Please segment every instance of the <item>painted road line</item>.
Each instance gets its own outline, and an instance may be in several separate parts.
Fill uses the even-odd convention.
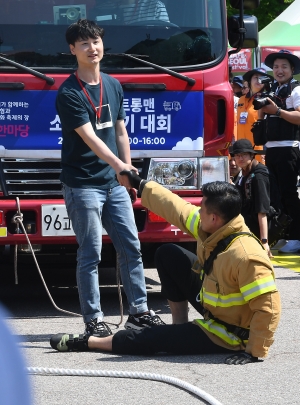
[[[300,254],[278,254],[278,251],[272,251],[273,256],[275,256],[271,259],[273,266],[278,266],[286,268],[296,272],[300,272]]]

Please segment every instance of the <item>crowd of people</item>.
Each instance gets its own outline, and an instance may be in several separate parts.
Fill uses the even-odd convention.
[[[239,188],[242,196],[243,204],[242,212],[246,223],[254,234],[263,241],[265,247],[271,258],[270,244],[277,242],[268,240],[268,224],[270,213],[274,211],[283,212],[290,217],[290,225],[280,244],[279,253],[291,253],[300,252],[300,203],[297,186],[300,173],[300,153],[299,148],[300,134],[299,130],[300,120],[300,83],[292,77],[300,72],[300,59],[287,50],[282,50],[268,55],[264,64],[272,70],[273,75],[267,74],[265,69],[261,68],[251,69],[242,76],[235,76],[230,79],[235,99],[239,94],[239,99],[234,101],[236,118],[236,129],[230,155],[230,169],[233,183]],[[261,98],[265,98],[267,103],[255,104]],[[263,76],[268,87],[260,80]],[[246,94],[240,95],[244,87]],[[261,97],[266,92],[268,96]]]

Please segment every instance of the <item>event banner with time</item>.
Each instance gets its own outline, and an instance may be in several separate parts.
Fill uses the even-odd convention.
[[[173,92],[165,91],[161,92],[124,92],[124,108],[126,112],[125,124],[129,135],[130,146],[132,150],[149,150],[198,149],[197,145],[203,145],[203,92]],[[43,149],[60,149],[63,141],[60,120],[55,107],[56,91],[32,91],[1,91],[0,98],[0,146],[10,150]]]

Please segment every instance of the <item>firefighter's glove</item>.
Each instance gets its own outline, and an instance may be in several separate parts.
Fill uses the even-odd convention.
[[[243,352],[239,353],[237,353],[229,356],[225,359],[224,363],[230,365],[244,365],[250,363],[261,361],[257,357],[253,357],[253,356],[247,353]]]
[[[124,170],[119,173],[121,175],[125,175],[129,178],[128,179],[130,182],[131,187],[136,189],[139,190],[140,182],[141,184],[142,178],[139,176],[138,176],[134,170],[128,171],[129,170]]]

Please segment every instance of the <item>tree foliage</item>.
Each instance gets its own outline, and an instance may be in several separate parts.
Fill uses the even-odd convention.
[[[270,23],[288,7],[294,0],[261,0],[260,5],[257,9],[251,10],[245,10],[245,14],[255,15],[258,20],[258,30],[260,31],[266,26]],[[228,16],[239,14],[239,10],[232,8],[229,3],[229,0],[226,0],[227,6]]]

